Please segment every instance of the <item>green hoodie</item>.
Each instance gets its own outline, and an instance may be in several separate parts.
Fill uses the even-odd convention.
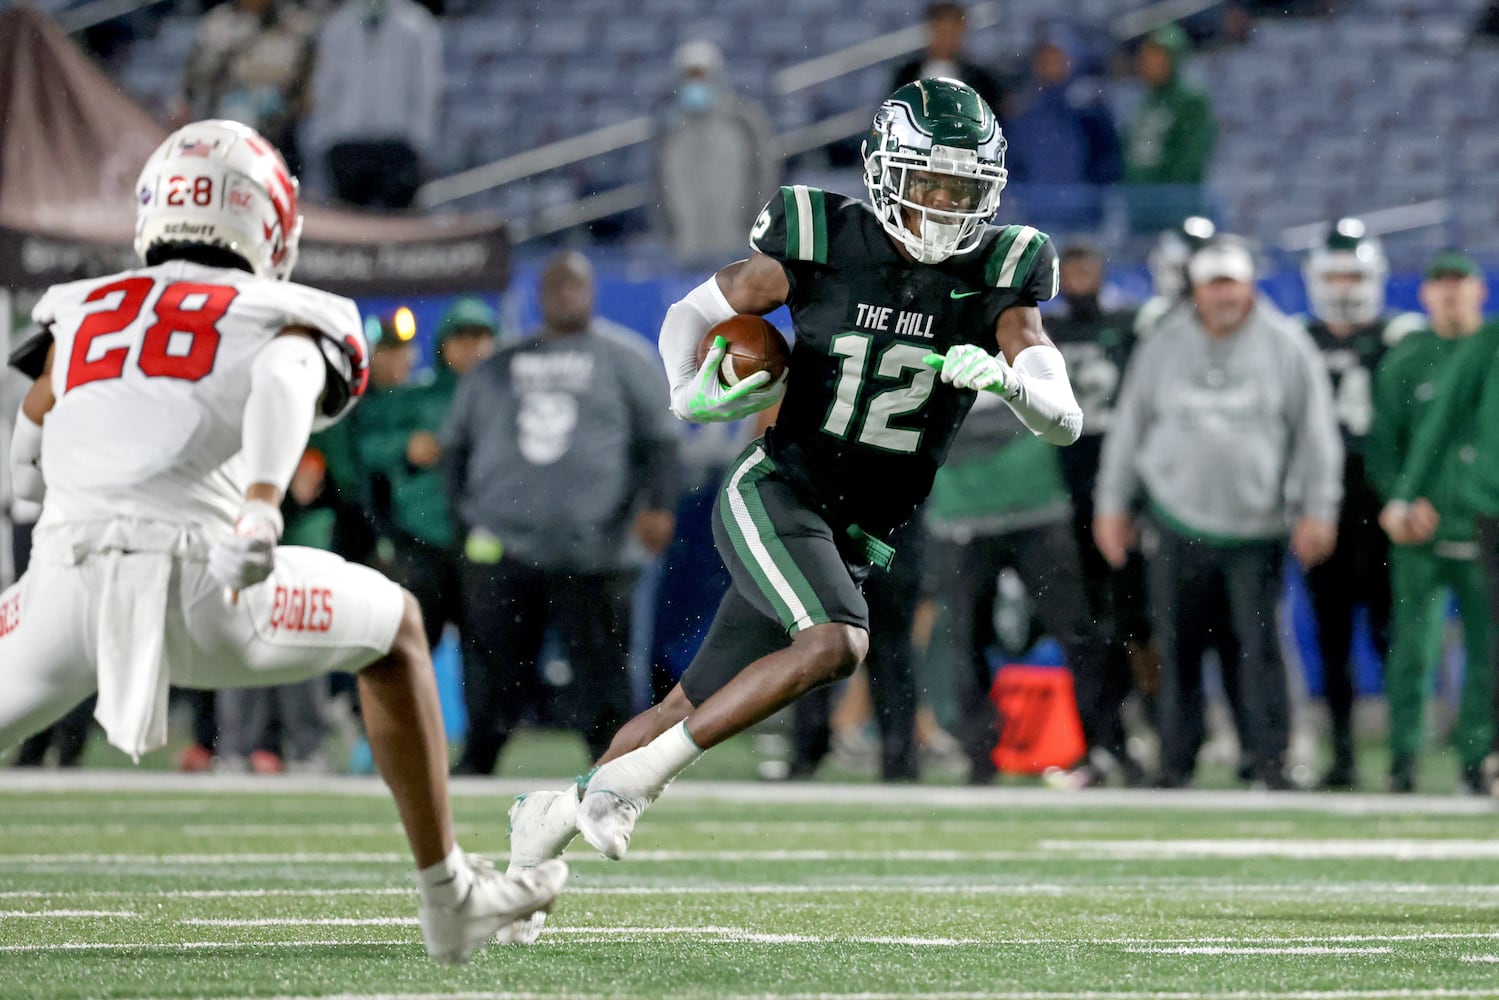
[[[1173,58],[1173,72],[1169,80],[1149,92],[1135,118],[1125,155],[1125,183],[1146,185],[1201,184],[1205,179],[1208,161],[1216,139],[1217,128],[1209,100],[1205,93],[1180,81],[1180,67],[1189,50],[1189,42],[1184,32],[1175,25],[1168,25],[1153,32],[1150,41],[1168,50]]]
[[[1461,500],[1461,488],[1470,466],[1474,428],[1470,423],[1455,423],[1450,428],[1456,436],[1438,457],[1429,446],[1424,455],[1419,442],[1443,431],[1436,428],[1439,401],[1447,404],[1443,389],[1457,370],[1460,351],[1479,335],[1456,339],[1442,338],[1429,329],[1410,334],[1386,354],[1376,374],[1374,419],[1366,445],[1366,470],[1371,484],[1385,500],[1398,496],[1402,467],[1415,462],[1425,488],[1423,493],[1443,515],[1434,540],[1452,542],[1470,542],[1475,537],[1470,508]]]
[[[1499,321],[1492,321],[1456,344],[1449,367],[1438,382],[1427,412],[1416,431],[1400,475],[1391,494],[1393,498],[1407,500],[1430,496],[1439,488],[1455,457],[1461,470],[1455,498],[1469,511],[1488,517],[1499,516]],[[1437,507],[1445,522],[1450,511]]]
[[[441,348],[458,330],[478,327],[496,333],[498,325],[496,313],[478,299],[460,298],[443,316],[436,334],[436,354],[431,375],[416,383],[371,392],[351,415],[349,432],[360,481],[364,484],[366,507],[375,515],[377,530],[383,535],[408,536],[439,547],[450,547],[457,541],[441,463],[419,468],[406,460],[408,442],[413,434],[422,430],[437,436],[451,406],[458,384],[458,375],[443,361]]]

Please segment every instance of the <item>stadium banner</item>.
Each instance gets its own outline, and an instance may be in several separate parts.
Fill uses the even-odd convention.
[[[467,227],[445,234],[438,225],[428,225],[424,233],[389,239],[371,238],[355,242],[321,241],[313,231],[303,235],[293,281],[351,297],[503,291],[509,279],[510,246],[502,223],[486,227]],[[93,240],[54,233],[32,232],[0,225],[0,284],[11,289],[36,288],[140,267],[140,262],[129,242]],[[380,225],[372,219],[360,221],[372,230]]]

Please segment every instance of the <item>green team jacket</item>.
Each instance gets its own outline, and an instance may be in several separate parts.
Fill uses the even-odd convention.
[[[1209,100],[1204,93],[1174,79],[1169,83],[1154,89],[1148,94],[1136,117],[1126,150],[1125,161],[1125,182],[1135,184],[1198,184],[1204,181],[1208,160],[1216,140],[1217,128]]]
[[[449,500],[440,463],[423,469],[411,465],[406,458],[408,440],[413,433],[424,430],[437,435],[451,405],[457,386],[457,378],[444,366],[427,381],[370,393],[345,421],[358,502],[375,516],[377,530],[384,536],[394,532],[442,547],[452,546],[456,539]]]
[[[1427,328],[1407,336],[1386,354],[1376,374],[1374,418],[1367,441],[1366,470],[1371,484],[1383,499],[1393,499],[1404,463],[1415,456],[1418,440],[1437,432],[1431,430],[1444,376],[1453,372],[1459,349],[1466,340],[1442,338]],[[1424,494],[1443,515],[1434,540],[1470,542],[1474,536],[1471,511],[1460,499],[1462,482],[1471,464],[1472,427],[1460,432],[1439,461],[1433,463],[1425,481],[1429,484]]]
[[[1445,374],[1439,382],[1428,412],[1418,429],[1399,476],[1390,495],[1394,499],[1410,500],[1423,496],[1431,499],[1445,519],[1448,513],[1432,496],[1441,475],[1457,458],[1457,467],[1463,469],[1456,495],[1465,510],[1486,516],[1499,516],[1499,321],[1491,321],[1472,335],[1457,342]]]

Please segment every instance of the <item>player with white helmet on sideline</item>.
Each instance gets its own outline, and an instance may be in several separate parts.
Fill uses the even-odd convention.
[[[280,503],[313,428],[337,421],[364,392],[368,353],[357,308],[346,299],[289,282],[301,230],[296,185],[279,153],[256,132],[233,121],[203,121],[179,129],[153,153],[138,181],[137,270],[52,287],[32,312],[41,331],[13,354],[11,363],[35,379],[18,415],[10,458],[19,494],[43,503],[29,571],[0,597],[0,659],[7,681],[0,695],[0,748],[10,747],[97,690],[97,715],[110,742],[135,758],[166,743],[167,686],[214,688],[286,684],[334,671],[357,672],[369,744],[393,796],[419,871],[421,929],[430,956],[445,964],[460,963],[522,918],[550,905],[568,875],[562,862],[507,876],[456,847],[447,793],[447,751],[435,682],[419,611],[413,597],[379,573],[318,550],[280,546]]]

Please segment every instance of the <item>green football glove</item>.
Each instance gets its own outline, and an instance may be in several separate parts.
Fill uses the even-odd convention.
[[[672,392],[671,409],[681,419],[696,422],[726,422],[740,419],[767,408],[780,400],[785,392],[785,378],[772,383],[770,372],[759,371],[730,388],[722,384],[718,373],[729,344],[725,338],[718,336],[696,374]]]
[[[1008,398],[1014,393],[1018,381],[1009,365],[1002,357],[990,354],[976,345],[963,344],[950,347],[946,355],[928,354],[923,359],[924,363],[940,372],[941,380],[959,388],[986,391]]]

